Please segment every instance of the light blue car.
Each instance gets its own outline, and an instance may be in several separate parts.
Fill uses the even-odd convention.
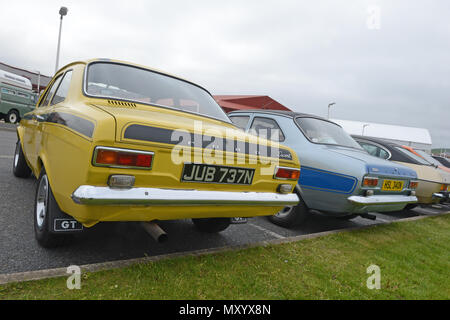
[[[312,115],[285,111],[269,110],[243,110],[229,113],[228,115],[234,124],[244,130],[260,136],[268,137],[290,147],[297,152],[301,166],[300,179],[295,191],[300,196],[300,204],[294,207],[287,207],[274,216],[270,217],[272,222],[285,227],[292,227],[301,223],[309,214],[309,209],[313,209],[332,216],[350,219],[359,215],[371,219],[376,217],[368,212],[388,212],[401,210],[408,204],[418,202],[415,193],[417,175],[415,171],[407,167],[384,160],[370,155],[337,124],[324,118]]]

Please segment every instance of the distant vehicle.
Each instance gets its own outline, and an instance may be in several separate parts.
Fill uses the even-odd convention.
[[[300,224],[309,214],[309,209],[314,209],[331,216],[350,219],[359,215],[369,218],[375,218],[368,212],[385,212],[402,210],[407,204],[418,202],[414,192],[416,175],[415,171],[401,165],[397,165],[370,155],[337,124],[326,119],[312,115],[292,112],[271,110],[241,110],[227,114],[235,125],[250,133],[255,133],[260,136],[265,132],[271,137],[274,132],[273,138],[296,151],[301,164],[301,171],[297,186],[296,192],[300,199],[300,205],[287,207],[270,218],[273,223],[286,227],[290,227]]]
[[[407,146],[401,146],[416,155],[422,158],[437,168],[437,169],[444,178],[444,179],[447,183],[448,184],[444,184],[441,188],[441,192],[440,192],[443,196],[442,202],[443,201],[449,201],[450,187],[450,168],[443,166],[436,160],[423,150],[415,149],[411,147]]]
[[[439,203],[444,197],[441,192],[447,189],[450,182],[446,176],[442,174],[443,171],[439,170],[424,159],[416,155],[398,144],[380,139],[366,137],[353,135],[352,137],[365,149],[371,154],[378,157],[399,163],[409,167],[413,169],[417,172],[419,184],[416,190],[416,195],[418,199],[418,203],[424,204]],[[409,205],[409,209],[415,205]]]
[[[450,161],[446,158],[439,156],[432,156],[432,157],[444,166],[448,168],[450,168]]]
[[[444,166],[430,155],[424,151],[407,146],[401,146],[404,148],[415,154],[420,157],[424,159],[431,164],[442,170],[448,172],[446,173],[450,173],[450,168],[448,168]]]
[[[0,119],[4,118],[6,122],[13,123],[18,123],[25,113],[31,112],[34,108],[37,100],[37,95],[32,90],[32,86],[30,80],[6,71],[0,70]]]

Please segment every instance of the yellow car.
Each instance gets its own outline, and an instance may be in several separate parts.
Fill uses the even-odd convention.
[[[40,245],[47,247],[55,246],[69,234],[103,221],[141,221],[150,233],[161,231],[152,221],[191,218],[200,231],[217,232],[224,230],[234,218],[237,223],[247,217],[273,215],[286,206],[297,204],[299,200],[294,191],[300,172],[300,165],[295,151],[262,138],[247,134],[235,127],[207,90],[193,83],[165,73],[135,64],[107,59],[94,59],[88,61],[71,63],[58,71],[39,100],[35,110],[25,115],[17,129],[18,141],[14,158],[13,173],[18,177],[28,177],[32,173],[38,180],[35,202],[35,235]]]

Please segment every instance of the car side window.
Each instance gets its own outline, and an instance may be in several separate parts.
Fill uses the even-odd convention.
[[[275,120],[269,118],[259,117],[255,117],[252,124],[250,128],[250,133],[257,135],[261,137],[280,142],[284,141],[285,137],[281,129],[278,124]]]
[[[388,159],[389,157],[389,153],[385,150],[380,147],[377,146],[369,143],[363,142],[359,142],[360,145],[370,154],[376,157],[378,157],[384,159]]]
[[[2,93],[10,94],[11,95],[15,95],[15,91],[5,88],[2,88]]]
[[[374,145],[361,142],[360,143],[360,144],[370,155],[378,157],[377,154],[377,147]]]
[[[380,148],[379,150],[380,158],[387,159],[389,158],[389,153],[383,149]]]
[[[248,116],[229,116],[230,120],[232,121],[234,125],[241,129],[245,130],[249,121],[250,117]]]
[[[61,74],[53,83],[49,89],[47,91],[46,96],[42,99],[40,105],[39,103],[39,107],[42,107],[47,106],[50,100],[50,99],[53,95],[58,87],[59,84],[61,79]]]
[[[56,92],[51,101],[50,105],[54,105],[63,101],[64,101],[67,96],[69,89],[70,84],[72,75],[72,71],[67,71],[69,72],[66,72],[61,81]]]

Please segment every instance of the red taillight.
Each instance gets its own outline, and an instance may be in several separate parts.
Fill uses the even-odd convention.
[[[417,189],[419,182],[417,181],[410,181],[409,188],[412,189]]]
[[[132,150],[112,148],[102,147],[98,147],[95,152],[94,165],[107,166],[115,166],[122,167],[139,168],[150,169],[152,165],[153,153],[149,152],[143,152]]]
[[[370,177],[366,177],[363,179],[363,183],[362,185],[366,187],[376,187],[378,184],[378,178]]]
[[[277,167],[276,170],[274,177],[278,179],[297,180],[299,179],[300,174],[300,170],[295,168],[291,168]]]

